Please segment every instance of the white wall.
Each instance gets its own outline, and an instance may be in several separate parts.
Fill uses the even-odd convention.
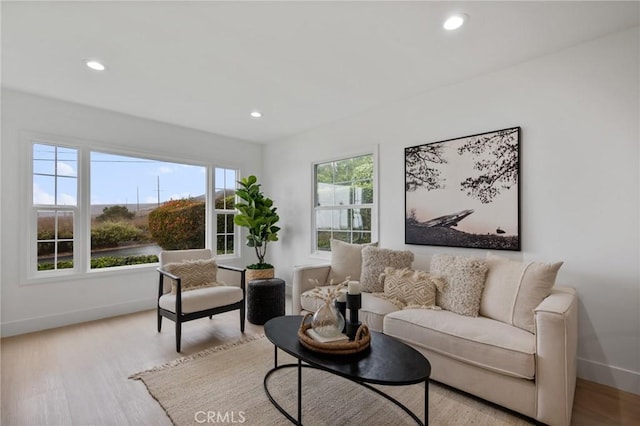
[[[23,145],[29,142],[21,136],[21,132],[31,132],[107,145],[135,152],[156,153],[164,158],[212,164],[240,169],[242,175],[255,174],[260,175],[262,171],[262,146],[247,142],[125,115],[32,95],[11,90],[2,90],[1,192],[2,196],[1,250],[3,254],[1,265],[1,306],[2,336],[17,334],[151,308],[156,306],[157,277],[156,266],[147,266],[121,271],[96,271],[71,278],[26,284],[20,269],[25,267],[25,256],[18,248],[24,247],[23,237],[28,214],[20,209],[29,193],[25,172],[19,166],[28,151]],[[251,251],[243,250],[243,258],[228,263],[239,266],[256,262]]]
[[[280,209],[283,228],[280,241],[270,249],[278,274],[291,283],[293,265],[321,261],[310,257],[311,191],[311,163],[362,150],[373,143],[379,146],[379,169],[380,243],[383,247],[412,250],[416,255],[414,267],[427,268],[432,254],[442,251],[464,255],[485,256],[482,250],[404,245],[404,147],[515,126],[522,126],[521,165],[521,220],[522,252],[503,255],[526,260],[564,261],[557,280],[558,284],[574,286],[579,294],[579,376],[640,394],[640,372],[639,195],[639,31],[635,28],[512,67],[376,109],[320,128],[267,147],[265,154],[265,186]]]

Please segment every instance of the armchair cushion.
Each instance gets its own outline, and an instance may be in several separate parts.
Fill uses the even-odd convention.
[[[331,239],[331,267],[327,284],[332,282],[335,284],[342,282],[348,277],[352,280],[357,281],[360,279],[362,263],[362,251],[365,246],[370,245],[375,245],[378,243],[370,244],[351,244],[335,239]]]
[[[486,261],[489,267],[484,290],[480,307],[480,314],[534,333],[534,309],[550,294],[562,262],[550,264],[535,262],[522,262],[495,255],[491,253],[487,253]]]
[[[204,311],[210,309],[233,304],[243,299],[243,292],[241,288],[234,286],[217,286],[213,287],[202,287],[188,291],[183,291],[181,295],[182,313],[186,314],[188,313]],[[176,295],[168,293],[160,297],[159,302],[160,307],[171,312],[176,312],[175,303],[176,305]]]
[[[214,259],[198,259],[194,260],[187,260],[180,262],[167,263],[162,268],[171,274],[181,278],[181,287],[183,292],[204,287],[209,287],[217,285],[216,281],[217,271],[218,267]],[[171,294],[175,295],[177,290],[177,284],[175,280],[171,280]]]

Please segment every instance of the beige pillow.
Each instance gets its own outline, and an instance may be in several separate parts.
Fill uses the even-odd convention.
[[[362,269],[360,277],[360,282],[362,287],[362,291],[369,292],[384,292],[384,286],[380,277],[386,267],[392,267],[397,269],[410,268],[414,258],[414,254],[409,251],[401,251],[367,246],[362,251]]]
[[[217,270],[218,268],[215,259],[200,259],[196,260],[188,260],[180,262],[169,263],[163,266],[164,270],[172,274],[181,278],[181,287],[182,291],[186,291],[204,287],[208,287],[218,285],[216,282]],[[171,294],[176,294],[177,290],[177,282],[171,279]]]
[[[331,249],[331,266],[329,274],[329,282],[333,281],[336,284],[342,282],[348,277],[355,281],[359,280],[361,274],[362,258],[362,249],[370,245],[374,246],[378,243],[366,244],[353,244],[335,239],[330,239]]]
[[[384,295],[391,300],[397,300],[404,306],[434,307],[436,304],[436,293],[437,289],[442,290],[444,283],[441,278],[433,276],[425,271],[416,271],[406,268],[398,269],[387,266],[381,276],[384,288]]]
[[[481,315],[518,327],[533,333],[535,331],[533,310],[551,293],[551,289],[555,283],[557,273],[563,262],[548,264],[536,262],[522,262],[495,255],[491,253],[487,253],[486,261],[489,268],[487,275],[480,308]]]
[[[480,309],[480,302],[488,268],[485,262],[481,259],[443,254],[435,254],[431,261],[430,273],[443,277],[445,281],[445,289],[437,294],[437,305],[444,309],[466,316],[477,317]]]

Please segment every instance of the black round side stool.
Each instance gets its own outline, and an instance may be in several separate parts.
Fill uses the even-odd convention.
[[[258,325],[263,325],[270,319],[276,317],[285,315],[285,281],[278,278],[254,280],[249,281],[247,295],[247,318],[250,323]]]

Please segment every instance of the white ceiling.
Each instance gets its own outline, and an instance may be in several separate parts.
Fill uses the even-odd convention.
[[[274,141],[385,104],[521,62],[639,24],[639,2],[242,2],[2,2],[2,86],[257,142]],[[465,12],[471,17],[467,25],[455,32],[444,32],[441,21],[451,12]],[[100,58],[110,68],[101,74],[84,68],[84,58]],[[259,120],[248,117],[252,108],[262,110],[265,116]]]

